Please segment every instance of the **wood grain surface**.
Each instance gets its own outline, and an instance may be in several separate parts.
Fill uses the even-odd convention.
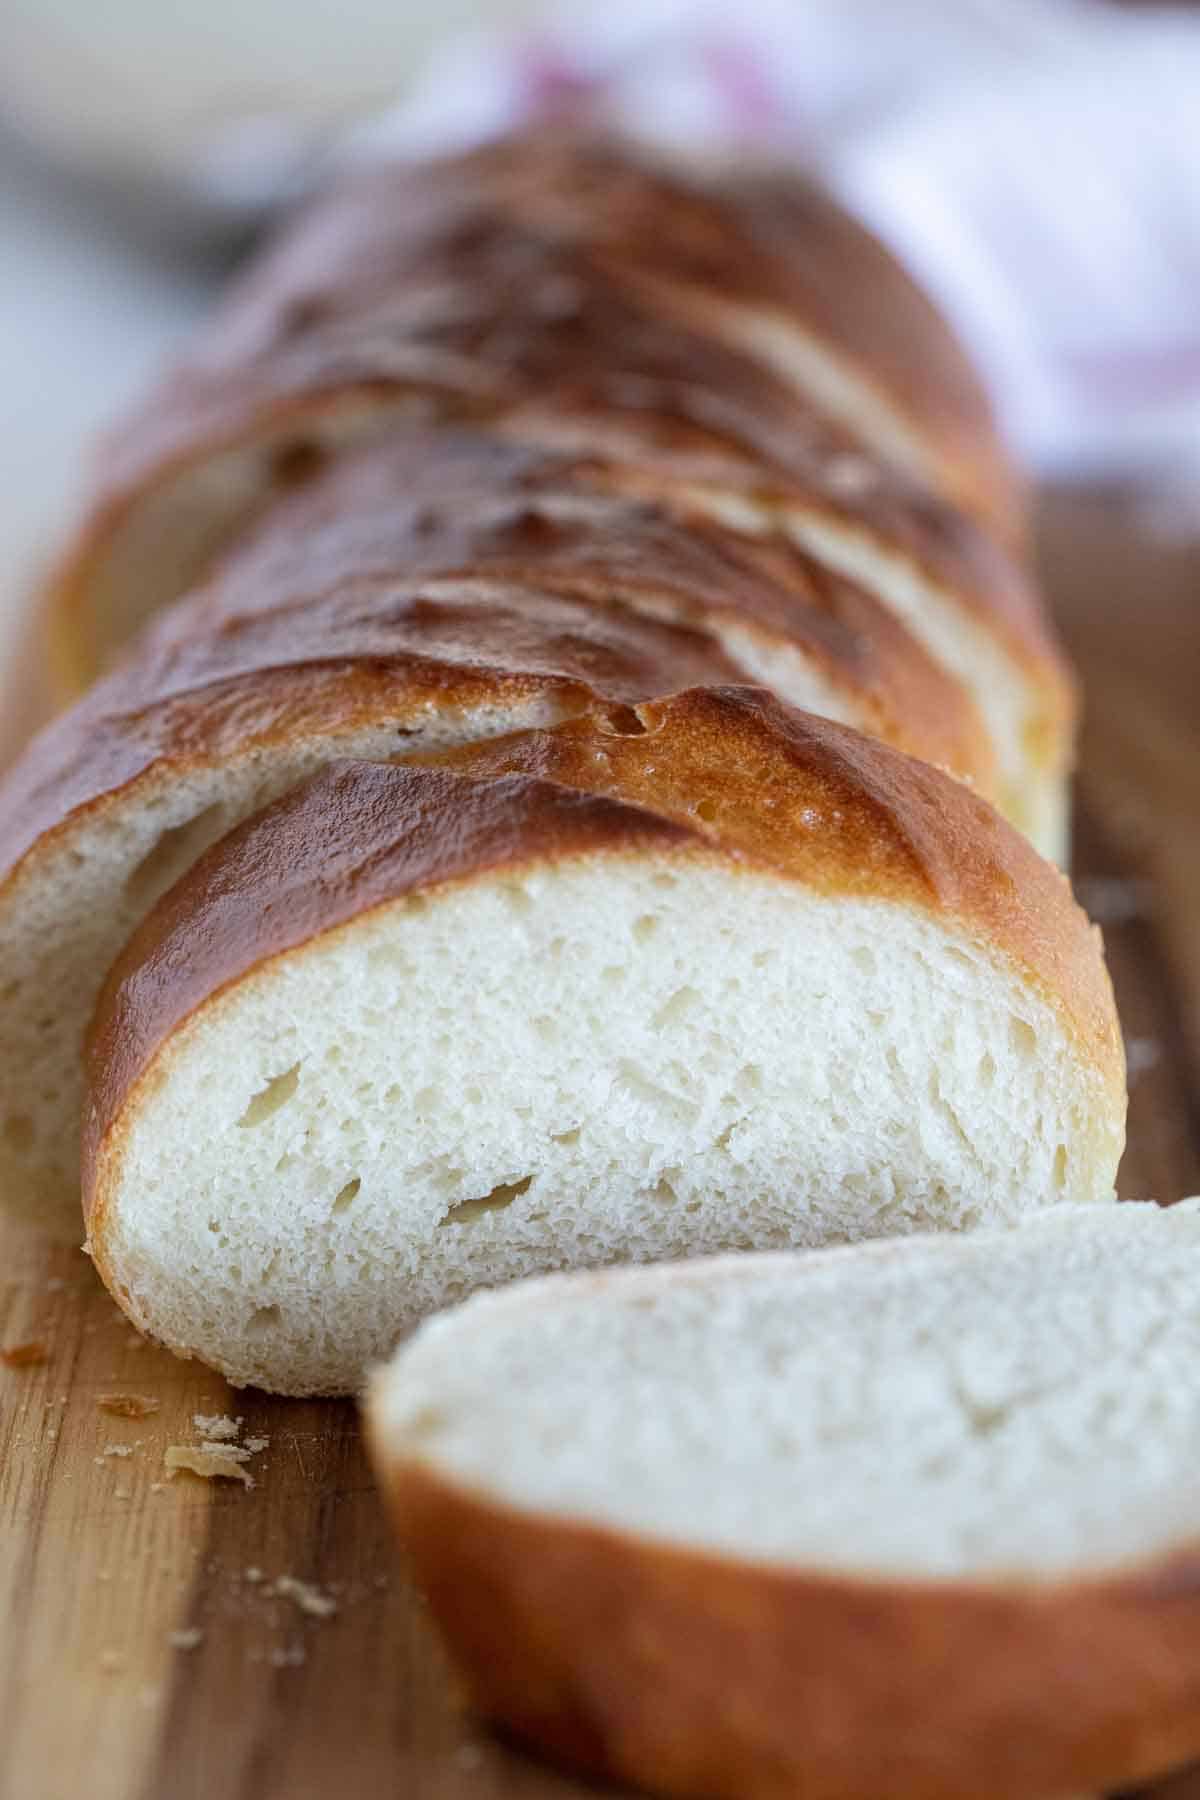
[[[418,1597],[407,1583],[374,1494],[350,1404],[275,1401],[169,1357],[140,1340],[98,1286],[85,1258],[0,1221],[0,1347],[41,1346],[46,1359],[0,1369],[0,1788],[5,1800],[310,1800],[394,1794],[417,1800],[549,1800],[586,1790],[493,1741],[465,1714]],[[1169,1200],[1200,1189],[1200,556],[1200,544],[1162,542],[1120,496],[1094,493],[1048,499],[1041,519],[1044,567],[1064,629],[1083,672],[1089,701],[1079,788],[1076,871],[1084,898],[1104,926],[1131,1056],[1130,1140],[1120,1190]],[[241,1437],[269,1439],[246,1463],[255,1485],[167,1472],[165,1448],[198,1442],[195,1414],[242,1416]],[[99,1403],[112,1394],[149,1397],[160,1407],[145,1418],[117,1417]],[[1200,1769],[1157,1786],[1157,1800],[1200,1800]],[[35,656],[3,691],[35,703]],[[10,753],[26,723],[8,706],[0,723]]]

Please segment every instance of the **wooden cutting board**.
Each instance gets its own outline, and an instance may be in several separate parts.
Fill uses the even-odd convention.
[[[411,1800],[548,1800],[586,1790],[494,1742],[470,1720],[381,1515],[349,1403],[275,1401],[174,1359],[139,1340],[99,1287],[85,1258],[0,1221],[0,1346],[41,1345],[46,1360],[0,1370],[0,1789],[5,1800],[312,1800],[393,1794]],[[1043,562],[1064,629],[1083,671],[1089,701],[1078,803],[1077,872],[1083,897],[1103,923],[1131,1053],[1130,1141],[1120,1180],[1123,1194],[1175,1199],[1200,1187],[1200,544],[1156,542],[1115,495],[1094,494],[1050,499],[1043,508]],[[167,1473],[166,1447],[197,1442],[194,1414],[242,1416],[241,1437],[270,1440],[246,1464],[255,1486]],[[14,749],[37,692],[32,670],[9,671],[2,752]],[[146,1397],[158,1408],[143,1418],[118,1417],[101,1404],[110,1395]],[[1159,1800],[1200,1800],[1200,1770],[1155,1788]]]

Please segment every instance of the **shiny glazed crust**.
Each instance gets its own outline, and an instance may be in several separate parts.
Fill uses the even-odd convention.
[[[723,449],[777,480],[807,483],[850,453],[876,467],[882,461],[869,442],[825,416],[768,366],[714,332],[710,302],[750,299],[794,313],[822,341],[832,342],[915,417],[921,434],[942,446],[928,491],[976,500],[975,512],[1004,515],[1009,538],[1015,501],[982,397],[944,326],[890,258],[823,196],[766,175],[712,191],[652,172],[623,153],[518,140],[462,160],[364,174],[317,204],[241,282],[192,353],[103,446],[96,500],[54,583],[52,635],[71,682],[90,677],[110,646],[90,610],[90,586],[115,536],[140,506],[183,470],[201,466],[230,447],[271,443],[282,483],[326,432],[353,413],[403,404],[434,417],[523,419],[535,434],[566,419],[633,421],[666,440]],[[872,498],[868,511],[920,515],[922,485],[895,499]],[[660,276],[690,270],[676,290]]]
[[[1034,1584],[859,1580],[722,1558],[552,1516],[532,1517],[457,1485],[422,1462],[397,1460],[370,1406],[366,1419],[376,1468],[415,1573],[481,1710],[529,1743],[591,1775],[626,1781],[662,1794],[725,1800],[824,1800],[1016,1800],[1140,1783],[1200,1753],[1200,1561],[1194,1549],[1105,1580]]]

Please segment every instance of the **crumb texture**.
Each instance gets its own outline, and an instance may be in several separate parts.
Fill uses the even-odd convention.
[[[540,1282],[476,1300],[426,1325],[375,1383],[370,1407],[384,1461],[412,1462],[497,1504],[750,1560],[830,1572],[915,1578],[1096,1576],[1194,1543],[1200,1490],[1200,1314],[1196,1302],[1200,1199],[1161,1212],[1150,1203],[1107,1208],[1058,1207],[1013,1231],[834,1250],[808,1257],[723,1258],[685,1270],[640,1270]]]
[[[1104,1088],[1040,991],[992,948],[909,905],[829,897],[706,852],[649,849],[561,858],[398,899],[275,958],[217,994],[174,1032],[127,1098],[98,1163],[103,1268],[139,1326],[244,1382],[289,1391],[347,1390],[422,1317],[480,1287],[548,1270],[739,1249],[790,1247],[1011,1220],[1052,1202],[1111,1194],[1113,1149]]]

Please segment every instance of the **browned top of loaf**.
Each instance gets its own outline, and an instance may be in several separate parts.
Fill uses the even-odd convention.
[[[826,569],[780,534],[757,537],[616,492],[580,458],[476,436],[449,432],[406,434],[335,462],[323,476],[270,510],[256,530],[236,545],[206,590],[212,618],[284,606],[362,609],[368,586],[378,587],[380,609],[390,606],[387,583],[484,578],[525,588],[667,612],[699,627],[726,621],[796,647],[863,710],[856,720],[887,741],[974,779],[983,793],[995,792],[991,742],[963,686],[938,666],[885,606],[852,582]],[[209,630],[199,601],[181,620],[182,630]],[[685,674],[661,691],[691,684]]]
[[[845,358],[905,416],[947,467],[948,485],[968,491],[984,510],[1013,508],[1013,479],[1000,451],[987,397],[950,329],[896,260],[823,189],[787,170],[702,172],[625,143],[557,131],[512,136],[474,152],[415,167],[392,166],[363,173],[314,206],[245,283],[194,360],[208,370],[240,368],[274,348],[289,332],[309,330],[351,308],[365,310],[425,274],[447,252],[463,267],[473,260],[492,274],[529,274],[535,246],[572,252],[613,276],[623,291],[631,284],[669,303],[671,314],[707,331],[707,303],[734,304],[791,320]],[[566,301],[544,308],[553,319]]]
[[[374,724],[394,722],[398,743],[430,713],[507,707],[540,695],[567,713],[609,702],[628,703],[694,683],[735,680],[738,674],[712,639],[697,630],[587,601],[483,581],[440,594],[397,579],[386,591],[351,591],[328,605],[226,619],[213,630],[204,624],[205,598],[179,606],[142,640],[137,654],[39,733],[0,786],[0,881],[9,876],[32,846],[82,812],[99,806],[157,765],[181,768],[235,758],[257,747],[347,734]]]
[[[339,764],[246,823],[204,856],[147,918],[117,961],[98,1004],[87,1056],[92,1100],[85,1132],[89,1158],[160,1044],[201,1002],[273,957],[413,889],[468,879],[503,866],[656,844],[675,853],[716,855],[802,883],[812,891],[908,904],[1013,960],[1046,995],[1119,1105],[1124,1065],[1114,1006],[1097,934],[1074,903],[1067,883],[982,801],[949,777],[855,732],[780,705],[757,689],[707,688],[644,703],[632,714],[583,719],[413,765]]]
[[[568,228],[563,174],[572,154],[521,141],[468,159],[363,174],[316,205],[238,284],[188,357],[109,440],[100,461],[102,490],[91,524],[98,534],[140,492],[177,466],[264,433],[304,432],[319,414],[353,400],[422,395],[433,409],[477,416],[530,408],[552,414],[651,418],[658,429],[738,450],[781,475],[807,476],[857,443],[765,365],[714,337],[700,308],[688,320],[668,311],[644,280],[647,257],[673,268],[674,253],[660,252],[654,220],[661,209],[664,241],[705,264],[715,293],[719,241],[729,242],[719,290],[744,289],[755,270],[781,305],[789,268],[804,269],[822,331],[853,327],[854,355],[869,365],[877,337],[892,376],[933,413],[970,416],[961,434],[992,441],[976,390],[948,336],[898,268],[829,202],[802,189],[793,202],[806,220],[794,247],[780,247],[778,221],[789,213],[772,184],[748,184],[746,199],[664,179],[610,151],[577,151],[580,170],[597,170],[590,203],[582,175],[576,224]],[[641,198],[626,210],[636,230],[621,256],[615,253],[621,210],[608,207],[605,184]],[[893,320],[919,313],[927,322],[912,338],[893,332]],[[541,167],[558,169],[558,186],[535,204]]]
[[[320,531],[322,554],[349,560],[390,555],[444,562],[447,551],[462,562],[472,554],[550,554],[549,543],[533,544],[531,531],[518,540],[509,526],[499,538],[482,530],[483,521],[534,509],[539,496],[582,492],[599,498],[619,492],[682,517],[709,548],[719,542],[726,560],[735,555],[778,583],[782,566],[810,587],[815,564],[801,552],[748,543],[747,535],[707,524],[687,497],[697,487],[781,507],[793,502],[829,516],[902,552],[994,632],[1069,705],[1069,679],[1043,609],[1017,564],[959,511],[890,478],[868,459],[843,457],[815,461],[807,480],[773,481],[752,463],[673,439],[662,442],[628,422],[593,442],[584,426],[570,445],[539,442],[541,419],[529,418],[498,434],[468,429],[404,430],[370,447],[317,468],[296,494],[284,494],[250,538],[237,546],[212,589],[220,604],[232,611],[259,604],[253,592],[262,556],[272,570],[288,558],[294,572],[306,557],[289,540]],[[579,560],[563,541],[556,558]],[[303,575],[309,593],[318,591],[315,578]],[[643,532],[653,513],[641,514]]]

